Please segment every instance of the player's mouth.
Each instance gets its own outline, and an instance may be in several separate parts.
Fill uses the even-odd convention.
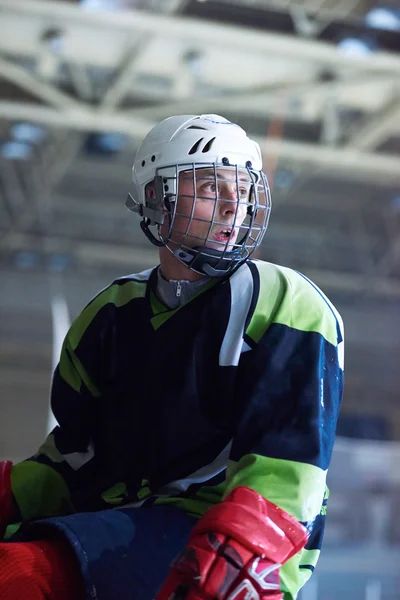
[[[232,242],[235,237],[235,230],[231,227],[227,226],[227,227],[221,229],[217,231],[212,235],[212,239],[225,244],[228,242]]]

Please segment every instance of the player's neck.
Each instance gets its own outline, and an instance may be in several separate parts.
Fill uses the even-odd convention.
[[[162,276],[169,281],[173,280],[180,281],[191,281],[189,282],[197,281],[203,278],[203,276],[187,268],[174,257],[168,249],[164,248],[160,248],[159,254],[160,258],[160,264]]]

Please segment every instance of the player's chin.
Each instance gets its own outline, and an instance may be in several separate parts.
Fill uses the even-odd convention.
[[[222,253],[225,252],[230,252],[234,250],[235,248],[235,244],[233,243],[229,243],[213,242],[208,240],[208,241],[204,243],[204,246]]]
[[[183,247],[196,249],[200,247],[207,248],[223,253],[224,252],[229,252],[233,251],[236,247],[235,243],[236,239],[226,240],[226,242],[219,240],[215,240],[206,237],[202,240],[200,237],[183,236],[180,241],[180,242]]]

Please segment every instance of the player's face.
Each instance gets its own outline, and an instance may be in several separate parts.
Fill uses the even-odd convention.
[[[180,173],[177,206],[171,240],[178,244],[182,244],[187,247],[204,246],[218,250],[232,250],[239,234],[239,229],[246,217],[251,186],[250,175],[245,171],[238,171],[234,168],[225,167],[217,169],[215,177],[214,169],[197,169],[194,175],[192,171]]]

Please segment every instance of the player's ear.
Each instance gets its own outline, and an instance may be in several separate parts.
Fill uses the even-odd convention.
[[[145,192],[146,199],[152,200],[150,199],[155,199],[156,194],[155,193],[155,187],[154,180],[146,185]]]

